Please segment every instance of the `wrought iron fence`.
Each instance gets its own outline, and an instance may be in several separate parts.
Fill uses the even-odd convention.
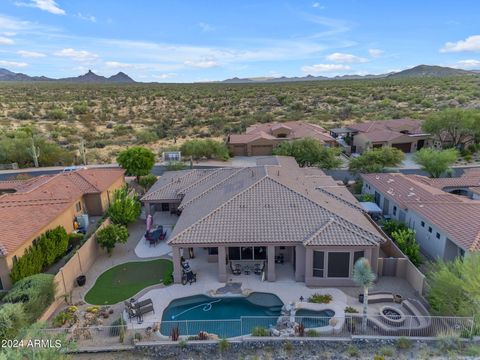
[[[138,324],[134,322],[128,323],[124,326],[98,326],[44,329],[44,335],[49,336],[63,335],[66,339],[74,342],[80,347],[90,347],[116,345],[120,343],[131,344],[135,339],[139,341],[172,341],[172,335],[178,334],[180,339],[191,340],[214,340],[224,338],[242,339],[251,336],[284,337],[358,338],[406,337],[434,338],[444,335],[455,335],[466,338],[473,337],[475,327],[474,318],[470,317],[401,316],[388,318],[379,315],[367,317],[366,326],[361,314],[347,314],[343,317],[292,316],[268,317],[243,317],[239,319],[223,320],[185,320]]]

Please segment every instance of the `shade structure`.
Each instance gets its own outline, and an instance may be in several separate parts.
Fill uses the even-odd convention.
[[[371,202],[360,202],[361,207],[367,212],[370,213],[382,213],[382,209],[375,203]]]

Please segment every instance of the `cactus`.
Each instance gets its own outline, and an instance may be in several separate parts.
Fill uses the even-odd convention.
[[[31,142],[31,146],[29,150],[30,155],[31,155],[34,162],[34,165],[37,169],[39,166],[39,162],[38,160],[40,156],[40,148],[35,146],[35,144],[33,136],[32,137]]]

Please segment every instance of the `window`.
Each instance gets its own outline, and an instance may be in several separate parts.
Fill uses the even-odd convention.
[[[328,252],[328,277],[344,278],[348,278],[350,273],[349,271],[350,263],[350,252]]]
[[[218,255],[218,248],[216,247],[209,247],[208,250],[208,254],[211,255]]]
[[[238,247],[229,247],[228,250],[228,255],[230,260],[240,260],[240,248]]]
[[[439,239],[440,239],[441,235],[440,237],[440,233],[437,232],[436,234],[436,238]]]
[[[267,252],[266,247],[228,247],[228,256],[229,260],[265,260],[267,257]]]
[[[254,259],[257,260],[264,260],[267,258],[267,254],[266,247],[254,247]]]
[[[316,277],[323,277],[324,275],[324,252],[317,251],[313,251],[313,276]]]
[[[397,212],[397,207],[395,206],[393,206],[393,215],[396,216]]]
[[[79,212],[82,210],[81,202],[78,202],[76,205],[76,211]]]
[[[354,256],[353,263],[355,264],[359,259],[364,257],[364,251],[356,251],[354,252]]]
[[[428,231],[430,233],[432,233],[432,227],[429,226]]]
[[[425,222],[423,221],[421,221],[421,227],[425,227]]]

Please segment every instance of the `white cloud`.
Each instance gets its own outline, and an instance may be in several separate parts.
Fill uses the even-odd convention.
[[[98,55],[84,50],[76,50],[72,48],[66,48],[61,50],[54,53],[55,56],[71,58],[72,60],[79,61],[90,61],[94,60],[98,58]]]
[[[369,49],[368,51],[370,56],[374,58],[377,58],[383,55],[384,54],[384,50],[378,49]]]
[[[10,37],[15,36],[16,34],[15,32],[7,31],[5,32],[3,32],[2,35]]]
[[[79,12],[76,15],[76,17],[83,20],[88,21],[95,23],[96,21],[96,17],[92,15],[85,15]]]
[[[0,60],[0,66],[12,67],[17,68],[22,68],[28,66],[28,64],[24,62],[18,62],[10,61]]]
[[[456,63],[453,67],[465,69],[480,69],[480,61],[475,59],[469,59],[465,60],[461,60]]]
[[[31,1],[27,3],[21,2],[15,2],[16,7],[17,6],[24,7],[30,7],[37,8],[44,11],[57,15],[65,15],[66,13],[64,10],[59,7],[55,0],[31,0]]]
[[[173,73],[166,73],[162,74],[154,75],[153,77],[157,79],[163,80],[173,78],[177,76],[177,74]]]
[[[27,58],[39,58],[47,56],[43,53],[32,51],[21,50],[16,53],[22,57]]]
[[[313,8],[321,9],[325,9],[325,6],[322,5],[318,2],[314,2],[312,5]]]
[[[204,22],[201,22],[198,24],[202,31],[205,32],[210,32],[214,30],[214,28],[213,26],[209,24]]]
[[[0,36],[0,45],[13,45],[15,42],[11,39],[7,37]]]
[[[194,61],[188,60],[184,61],[184,64],[191,67],[200,68],[204,69],[217,67],[219,66],[218,62],[217,62],[213,60],[208,60],[204,59],[206,60],[202,60]]]
[[[338,53],[333,53],[327,56],[326,57],[327,60],[342,63],[363,63],[368,62],[368,59],[363,58],[352,54],[342,53],[340,53],[336,52]]]
[[[317,64],[313,65],[304,66],[300,69],[305,73],[311,74],[324,73],[337,72],[341,71],[350,70],[350,66],[341,64]]]
[[[137,66],[133,64],[119,62],[115,61],[106,61],[105,64],[107,68],[116,69],[134,68]]]
[[[443,53],[451,52],[480,51],[480,35],[475,35],[466,38],[465,40],[460,40],[456,42],[447,42],[444,47],[439,50]]]

